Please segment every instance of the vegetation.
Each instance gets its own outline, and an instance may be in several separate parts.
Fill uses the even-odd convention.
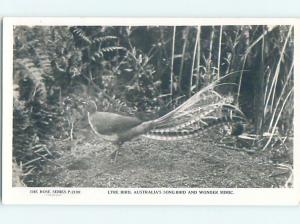
[[[162,115],[179,105],[203,87],[220,78],[230,74],[223,82],[227,84],[219,87],[218,91],[234,96],[234,102],[246,115],[248,122],[244,137],[239,139],[238,148],[246,148],[257,154],[264,153],[270,154],[273,161],[291,169],[293,161],[279,160],[290,156],[292,148],[291,144],[293,136],[294,36],[293,26],[181,26],[177,27],[165,26],[156,27],[136,26],[131,27],[53,26],[17,26],[14,30],[14,88],[13,157],[24,174],[24,182],[29,185],[35,182],[34,176],[42,171],[46,162],[58,166],[54,159],[59,157],[60,153],[55,144],[60,140],[73,141],[79,129],[86,126],[84,102],[88,99],[93,99],[100,110],[134,115],[146,119]]]

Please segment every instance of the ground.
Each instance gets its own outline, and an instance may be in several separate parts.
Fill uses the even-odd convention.
[[[110,154],[114,151],[115,147],[109,143],[97,138],[92,132],[88,131],[83,135],[72,141],[60,141],[56,142],[56,150],[60,155],[59,159],[54,160],[55,163],[48,162],[44,171],[39,174],[38,181],[34,186],[47,187],[92,187],[103,188],[126,187],[138,188],[155,187],[167,187],[210,188],[214,187],[219,188],[257,188],[284,187],[290,175],[289,169],[281,168],[272,161],[266,155],[257,153],[251,153],[241,150],[232,150],[217,144],[214,139],[205,138],[200,138],[191,140],[168,142],[152,140],[141,137],[137,138],[125,143],[122,147],[116,162],[111,161]]]

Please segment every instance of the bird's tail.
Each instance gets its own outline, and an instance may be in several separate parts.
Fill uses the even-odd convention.
[[[153,121],[152,124],[153,128],[147,132],[144,136],[149,138],[161,140],[179,140],[198,136],[207,130],[231,123],[242,122],[244,116],[237,106],[232,104],[233,100],[233,96],[223,96],[218,93],[214,89],[218,84],[215,82],[204,88],[198,92],[184,103],[165,115]]]
[[[213,129],[217,130],[224,127],[228,125],[229,126],[233,124],[231,123],[238,123],[243,121],[242,117],[236,116],[225,116],[217,118],[213,117],[211,118],[207,118],[201,125],[197,124],[192,125],[188,127],[180,129],[171,128],[167,129],[154,129],[143,135],[144,137],[157,140],[169,141],[173,141],[182,140],[190,138],[197,137],[208,132]]]

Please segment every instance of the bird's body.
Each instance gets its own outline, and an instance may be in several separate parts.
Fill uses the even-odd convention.
[[[122,143],[131,139],[143,133],[152,126],[150,122],[143,122],[137,118],[128,116],[120,115],[115,113],[103,112],[95,112],[93,113],[88,113],[88,117],[89,123],[91,127],[95,134],[104,139],[112,142],[118,144],[122,144]]]
[[[138,118],[127,116],[125,116],[113,113],[105,112],[99,112],[97,111],[91,114],[88,114],[89,118],[89,121],[90,125],[95,132],[101,135],[107,135],[105,136],[113,135],[117,134],[117,135],[138,125],[142,123]]]
[[[199,136],[205,131],[212,128],[217,128],[225,123],[235,123],[243,120],[241,111],[235,106],[231,105],[232,98],[222,96],[213,90],[214,85],[210,85],[197,93],[188,100],[174,110],[159,118],[143,122],[138,118],[120,115],[115,113],[103,112],[97,112],[95,102],[89,111],[88,109],[88,119],[91,127],[95,134],[101,138],[115,143],[118,147],[117,152],[122,143],[140,135],[149,138],[157,140],[172,141],[180,140]]]

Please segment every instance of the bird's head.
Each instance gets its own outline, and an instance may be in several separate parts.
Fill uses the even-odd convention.
[[[86,106],[86,111],[90,113],[91,114],[95,113],[97,110],[97,106],[96,102],[92,100],[87,100],[89,101],[84,102],[85,108]]]

